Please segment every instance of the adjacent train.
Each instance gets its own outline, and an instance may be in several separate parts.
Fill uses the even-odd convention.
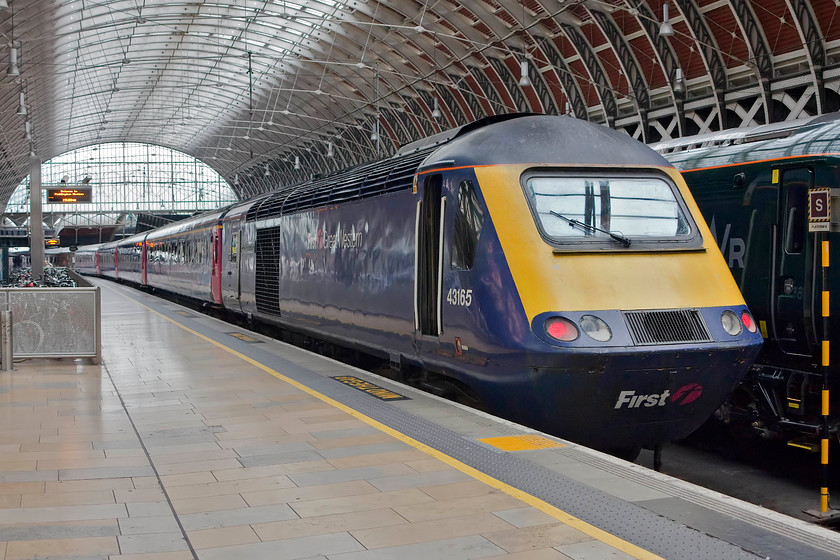
[[[593,447],[630,452],[681,438],[693,431],[718,408],[754,360],[763,340],[679,172],[645,145],[605,127],[566,117],[535,115],[494,116],[408,145],[392,157],[300,184],[96,248],[79,248],[75,264],[81,272],[125,280],[221,306],[237,314],[386,359],[407,381],[448,388],[470,395],[492,413]]]
[[[822,326],[822,240],[829,240],[829,297],[830,321],[840,316],[840,272],[836,272],[840,259],[840,238],[836,216],[823,224],[829,230],[821,233],[809,232],[809,190],[826,188],[837,210],[836,189],[840,188],[840,113],[820,117],[678,139],[653,146],[682,172],[725,257],[732,274],[756,318],[766,341],[757,363],[717,415],[728,423],[794,445],[815,449],[822,420],[822,341],[825,336]],[[830,341],[829,396],[829,431],[836,436],[840,427],[840,345],[836,342],[840,329],[835,329]]]

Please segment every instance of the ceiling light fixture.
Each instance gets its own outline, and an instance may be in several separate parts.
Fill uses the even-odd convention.
[[[30,121],[26,120],[24,124],[25,133],[24,135],[24,139],[29,140],[31,139],[31,126]]]
[[[295,157],[294,164],[294,168],[295,170],[299,170],[300,168],[300,161],[299,156],[296,155]]]
[[[666,2],[663,6],[663,20],[659,30],[659,35],[665,37],[669,37],[674,35],[674,30],[669,20],[669,7]]]
[[[442,115],[439,106],[438,100],[435,96],[434,100],[432,116],[435,119],[440,119]]]
[[[334,151],[333,144],[332,142],[328,142],[327,148],[327,157],[331,157],[330,158],[334,157]]]
[[[13,46],[13,43],[9,43],[9,64],[6,75],[11,77],[15,77],[20,75],[20,71],[18,65],[18,53],[17,48]]]
[[[685,94],[686,90],[683,74],[681,68],[677,68],[675,72],[675,79],[673,85],[673,92],[675,96],[681,96]]]
[[[519,83],[520,87],[528,87],[532,85],[532,83],[529,78],[528,73],[528,64],[527,60],[522,60],[520,64],[521,75]]]
[[[25,104],[25,95],[23,91],[20,91],[19,96],[19,106],[17,110],[16,114],[21,115],[26,115],[27,113],[26,107]]]
[[[5,10],[9,8],[9,5],[7,0],[0,0],[0,10]]]

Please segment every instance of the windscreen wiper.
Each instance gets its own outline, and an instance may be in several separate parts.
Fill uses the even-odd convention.
[[[562,215],[550,209],[549,213],[564,220],[569,223],[570,227],[577,227],[585,231],[603,233],[607,235],[627,248],[631,245],[631,240],[623,235],[606,230]]]

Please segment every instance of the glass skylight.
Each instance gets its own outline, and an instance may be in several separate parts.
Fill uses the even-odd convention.
[[[210,167],[186,154],[165,147],[135,143],[109,143],[82,148],[42,163],[43,212],[94,213],[120,212],[171,213],[190,213],[218,208],[236,201],[236,196],[225,180]],[[46,203],[47,188],[83,186],[88,177],[87,186],[92,187],[92,202],[81,204]],[[6,208],[6,213],[29,213],[29,176],[15,190]]]

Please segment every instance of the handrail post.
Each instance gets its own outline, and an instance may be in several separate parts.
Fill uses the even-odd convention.
[[[12,323],[12,311],[8,309],[0,311],[0,370],[5,371],[9,371],[13,369],[13,346]]]

